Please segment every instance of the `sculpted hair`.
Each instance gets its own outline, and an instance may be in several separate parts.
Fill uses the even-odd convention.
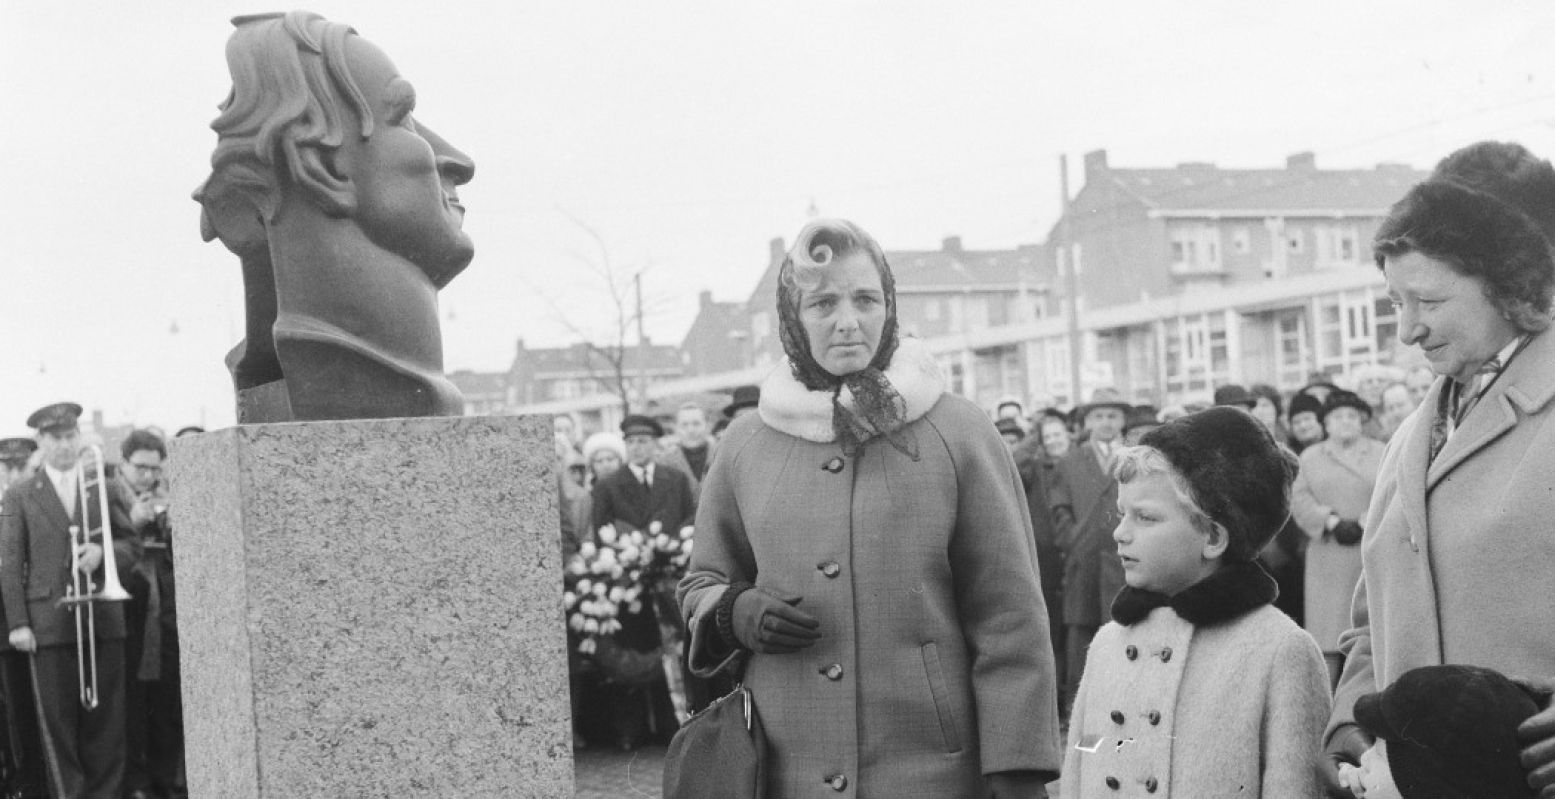
[[[852,222],[840,219],[820,219],[807,224],[800,232],[780,267],[778,278],[778,305],[780,337],[795,378],[811,390],[829,389],[840,383],[840,379],[825,371],[814,358],[799,313],[803,292],[819,287],[826,272],[842,259],[856,253],[866,254],[878,270],[885,299],[887,317],[882,330],[877,350],[869,366],[882,372],[890,363],[898,344],[896,302],[894,277],[882,249],[872,237]]]
[[[1167,477],[1179,502],[1187,512],[1194,528],[1206,533],[1212,530],[1214,522],[1204,510],[1187,478],[1174,468],[1163,452],[1153,447],[1140,445],[1122,448],[1115,453],[1112,474],[1120,484],[1126,484],[1135,480],[1163,474]]]
[[[226,55],[233,86],[211,126],[219,138],[211,159],[212,173],[193,196],[202,206],[201,230],[206,242],[219,236],[228,248],[240,254],[265,245],[265,226],[278,210],[280,190],[285,182],[306,183],[329,177],[321,151],[341,146],[347,133],[346,106],[359,117],[362,139],[371,137],[375,118],[361,90],[351,75],[346,60],[346,40],[356,31],[310,12],[294,12],[234,17],[235,31],[227,43]],[[326,206],[325,211],[338,216],[348,215],[352,208]]]

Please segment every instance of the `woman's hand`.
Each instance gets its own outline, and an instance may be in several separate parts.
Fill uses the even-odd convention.
[[[731,624],[736,637],[743,646],[755,652],[766,654],[787,654],[811,647],[821,636],[818,619],[795,606],[803,600],[798,596],[786,596],[774,589],[766,588],[753,588],[743,592],[736,598],[732,610]]]
[[[987,776],[993,799],[1046,799],[1049,795],[1046,789],[1046,783],[1040,773],[1035,771],[1008,771],[993,773]]]

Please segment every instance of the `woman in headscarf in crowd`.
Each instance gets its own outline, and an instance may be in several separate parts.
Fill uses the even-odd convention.
[[[1555,626],[1551,625],[1548,597],[1555,595],[1552,473],[1555,461],[1555,336],[1549,333],[1555,265],[1549,236],[1555,217],[1555,169],[1520,146],[1486,142],[1453,153],[1395,206],[1376,234],[1374,251],[1398,314],[1401,343],[1420,347],[1437,377],[1418,411],[1407,419],[1387,445],[1361,543],[1363,569],[1353,608],[1352,628],[1339,641],[1346,659],[1326,740],[1330,779],[1337,761],[1355,761],[1370,742],[1353,720],[1356,698],[1385,688],[1410,669],[1447,663],[1474,665],[1545,681],[1546,690],[1555,676]],[[1531,785],[1555,795],[1555,713],[1547,708],[1521,727]]]
[[[848,795],[903,797],[1041,797],[1060,764],[1052,652],[1025,499],[1015,465],[987,416],[972,402],[950,393],[926,346],[898,337],[894,279],[880,246],[852,222],[820,219],[805,226],[780,268],[777,304],[788,368],[775,371],[762,387],[758,412],[733,420],[704,485],[696,526],[697,544],[679,595],[691,635],[690,666],[705,676],[744,662],[744,677],[771,745],[770,795],[786,797]]]
[[[1273,434],[1276,441],[1283,444],[1289,441],[1290,435],[1283,418],[1284,403],[1278,390],[1269,384],[1254,384],[1249,388],[1249,392],[1254,398],[1254,404],[1250,410],[1251,414]]]
[[[1306,552],[1304,625],[1324,653],[1333,676],[1337,676],[1342,659],[1339,653],[1339,635],[1348,629],[1351,601],[1361,569],[1360,542],[1366,513],[1382,459],[1383,444],[1363,434],[1364,425],[1372,416],[1370,404],[1355,393],[1339,389],[1328,394],[1320,416],[1327,438],[1305,449],[1300,456],[1300,470],[1292,489],[1291,514],[1310,540]]]

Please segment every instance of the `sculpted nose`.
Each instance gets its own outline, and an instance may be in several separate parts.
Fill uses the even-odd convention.
[[[439,174],[457,186],[467,184],[473,177],[475,167],[472,159],[467,155],[452,145],[428,127],[418,122],[418,129],[421,134],[432,146]]]

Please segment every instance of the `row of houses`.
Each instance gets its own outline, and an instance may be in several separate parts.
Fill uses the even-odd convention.
[[[1408,357],[1396,343],[1396,322],[1368,244],[1392,203],[1428,174],[1397,163],[1344,171],[1319,169],[1311,152],[1292,155],[1281,169],[1225,169],[1203,162],[1164,168],[1114,168],[1100,149],[1085,156],[1083,186],[1042,243],[1001,250],[967,250],[958,237],[947,237],[936,251],[886,251],[896,276],[900,328],[927,341],[958,392],[988,406],[1007,395],[1068,406],[1100,386],[1114,386],[1136,402],[1166,403],[1207,399],[1217,384],[1268,383],[1290,391],[1318,373],[1339,377],[1362,365],[1401,363]],[[698,315],[679,347],[647,343],[628,348],[616,370],[612,352],[583,344],[565,348],[527,348],[520,338],[511,368],[501,373],[456,372],[449,376],[464,390],[469,414],[574,413],[601,427],[620,419],[622,400],[611,379],[618,371],[631,376],[632,404],[673,408],[681,400],[760,381],[782,358],[774,299],[785,242],[773,238],[764,269],[744,302],[721,302],[702,291]],[[1081,385],[1073,385],[1072,353],[1079,352]]]

